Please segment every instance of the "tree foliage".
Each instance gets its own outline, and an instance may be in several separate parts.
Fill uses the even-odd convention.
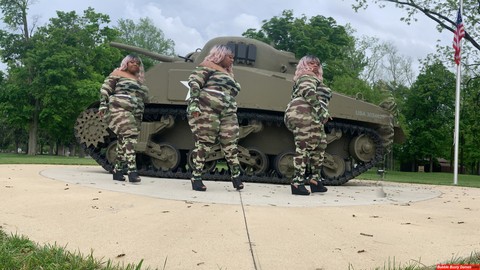
[[[403,159],[415,162],[425,160],[423,159],[433,160],[433,158],[450,158],[451,150],[454,119],[455,99],[455,75],[449,71],[439,61],[430,66],[426,67],[423,73],[419,75],[417,79],[406,96],[403,112],[406,120],[406,126],[408,130],[409,136],[403,150]]]
[[[31,27],[29,27],[29,21],[27,18],[28,11],[28,7],[36,2],[36,0],[0,0],[0,7],[2,8],[3,20],[6,25],[16,32],[20,32],[21,36],[28,38],[35,28],[36,18],[34,19]]]
[[[411,86],[415,79],[415,75],[412,69],[412,58],[399,55],[397,48],[392,43],[386,42],[381,42],[379,38],[363,37],[357,41],[357,50],[361,51],[370,52],[365,58],[365,67],[361,74],[361,78],[373,85],[380,81],[387,82],[393,86]]]
[[[69,144],[73,142],[73,125],[79,112],[98,99],[98,90],[105,75],[109,73],[118,64],[122,57],[119,50],[110,47],[108,43],[115,38],[117,32],[105,25],[109,22],[109,16],[97,13],[89,7],[82,16],[72,12],[57,12],[57,17],[51,18],[48,24],[38,29],[24,44],[29,49],[17,54],[11,53],[18,42],[19,38],[8,38],[16,37],[16,33],[8,33],[0,39],[2,47],[7,48],[2,55],[3,59],[8,59],[8,69],[9,73],[3,93],[0,108],[3,113],[9,116],[9,121],[19,127],[28,125],[34,119],[44,140],[52,141],[59,144]],[[35,154],[37,150],[36,144],[32,145],[29,139],[29,154]],[[30,137],[39,135],[30,133]]]
[[[116,36],[116,32],[105,25],[110,20],[107,15],[96,13],[89,7],[81,17],[74,12],[57,12],[57,17],[51,19],[49,24],[40,28],[34,37],[35,47],[29,58],[35,68],[35,79],[33,83],[35,89],[41,89],[41,111],[40,118],[42,125],[54,139],[66,143],[72,142],[73,126],[80,111],[98,98],[98,90],[105,75],[109,73],[118,62],[121,57],[118,50],[107,46],[108,42]],[[51,48],[56,48],[53,53]]]
[[[115,28],[119,31],[120,35],[115,39],[119,42],[139,47],[157,53],[167,55],[175,55],[174,47],[175,45],[174,41],[166,38],[162,30],[156,27],[150,18],[142,18],[136,23],[130,19],[120,19],[117,26]],[[142,58],[144,65],[147,69],[155,64],[155,61],[149,58]]]
[[[35,155],[36,144],[37,144],[39,109],[38,108],[39,101],[35,93],[31,87],[33,78],[32,70],[32,66],[24,60],[32,47],[30,37],[33,32],[34,28],[30,29],[27,17],[28,6],[33,2],[30,0],[0,0],[0,7],[3,15],[2,19],[7,26],[14,31],[8,32],[4,30],[0,30],[0,54],[3,60],[8,63],[10,69],[10,73],[16,73],[9,77],[17,81],[16,85],[7,86],[3,89],[2,98],[2,103],[8,102],[9,93],[13,93],[13,96],[17,95],[20,99],[25,101],[24,107],[12,106],[14,110],[18,111],[20,117],[23,117],[27,120],[21,122],[10,120],[6,123],[18,130],[26,126],[29,132],[28,154]],[[24,91],[22,95],[18,95],[15,90]],[[9,108],[9,106],[0,105],[0,108]]]
[[[461,163],[471,168],[471,174],[480,174],[480,151],[477,150],[480,149],[480,130],[478,123],[480,116],[480,78],[472,78],[467,80],[465,86],[462,90],[462,106],[460,112],[460,148],[461,154],[460,159]]]

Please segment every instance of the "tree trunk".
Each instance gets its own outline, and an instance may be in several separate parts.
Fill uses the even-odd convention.
[[[63,144],[59,143],[57,145],[57,155],[61,156],[65,156],[65,146]]]
[[[49,146],[49,153],[50,155],[54,155],[55,153],[55,148],[54,150],[55,143],[52,141],[50,141]]]
[[[77,144],[78,146],[78,156],[82,158],[84,158],[86,155],[84,150],[81,146]]]
[[[431,155],[429,158],[429,172],[431,172],[432,174],[433,170],[433,159]]]
[[[36,155],[37,145],[38,132],[39,118],[39,101],[35,99],[35,108],[33,114],[33,118],[30,124],[29,133],[28,151],[28,155]]]
[[[21,152],[18,151],[20,147],[18,146],[20,145],[19,142],[15,141],[15,153],[19,154]]]
[[[72,142],[69,146],[69,150],[68,151],[70,152],[69,156],[76,156],[76,145],[73,143]]]
[[[460,140],[460,168],[459,172],[463,174],[465,173],[464,166],[464,155],[463,146],[465,142],[465,140],[462,133]]]

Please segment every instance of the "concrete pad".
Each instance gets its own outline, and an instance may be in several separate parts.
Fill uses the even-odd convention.
[[[427,200],[438,196],[442,193],[434,188],[402,185],[386,182],[378,182],[353,180],[341,186],[328,186],[329,191],[325,193],[314,193],[310,196],[291,196],[290,185],[283,185],[252,183],[245,183],[245,189],[239,193],[233,188],[232,183],[223,181],[203,181],[209,191],[205,192],[192,191],[190,180],[168,179],[142,176],[142,184],[133,184],[128,182],[112,181],[112,175],[107,172],[100,167],[93,167],[79,166],[77,167],[66,167],[45,169],[40,172],[42,176],[72,184],[114,191],[147,196],[164,199],[223,204],[238,204],[242,202],[246,205],[253,205],[295,207],[339,206],[358,205],[366,205],[392,203],[406,203]]]
[[[375,181],[351,181],[347,185],[329,188],[328,193],[309,196],[292,196],[288,186],[246,183],[245,191],[236,192],[230,183],[206,181],[207,192],[193,192],[189,181],[143,177],[140,185],[112,181],[110,175],[97,166],[11,165],[0,165],[0,225],[4,231],[21,234],[40,244],[56,244],[88,255],[91,251],[97,257],[120,263],[137,263],[144,259],[143,265],[156,269],[263,269],[372,269],[389,265],[403,266],[418,262],[423,265],[433,265],[455,257],[463,257],[480,250],[480,202],[480,189],[451,186],[412,185],[382,182],[380,188]]]

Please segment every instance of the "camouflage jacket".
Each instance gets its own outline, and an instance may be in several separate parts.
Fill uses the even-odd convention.
[[[134,113],[135,114],[142,114],[144,110],[144,103],[148,101],[148,88],[136,80],[128,78],[110,75],[105,80],[100,90],[100,102],[99,111],[107,112],[109,106],[117,106]]]
[[[292,95],[292,99],[302,98],[312,107],[313,111],[313,116],[316,121],[322,122],[326,119],[330,117],[328,109],[329,102],[332,96],[331,90],[326,86],[317,78],[311,75],[304,75],[297,79],[294,85]]]
[[[207,89],[221,92],[226,96],[225,100],[236,105],[235,98],[240,91],[241,87],[239,83],[231,75],[226,72],[215,69],[210,67],[202,66],[198,66],[190,75],[188,79],[188,84],[190,88],[190,93],[189,104],[187,109],[187,113],[191,113],[195,111],[201,112],[198,106],[198,100],[203,89]]]

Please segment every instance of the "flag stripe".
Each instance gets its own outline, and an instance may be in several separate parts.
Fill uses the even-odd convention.
[[[453,45],[454,51],[455,49],[454,59],[456,64],[458,65],[460,64],[461,56],[461,40],[465,35],[465,31],[463,23],[461,14],[461,10],[459,9],[458,11],[456,23],[456,29],[454,33]]]

